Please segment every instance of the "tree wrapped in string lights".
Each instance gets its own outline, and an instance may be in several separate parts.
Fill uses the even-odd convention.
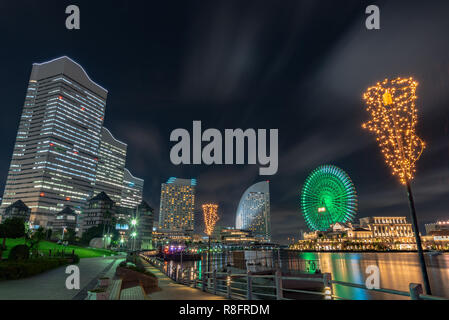
[[[208,263],[207,267],[208,273],[210,270],[210,254],[211,240],[211,236],[215,228],[216,223],[219,219],[218,214],[218,205],[216,204],[204,204],[202,205],[205,228],[205,232],[208,236],[208,246],[207,259]]]
[[[422,272],[425,287],[427,294],[431,294],[431,291],[424,259],[411,186],[410,182],[414,177],[416,170],[416,163],[425,148],[425,144],[422,140],[416,133],[417,115],[417,111],[415,103],[417,99],[416,90],[418,84],[412,77],[408,78],[401,78],[399,77],[393,80],[386,79],[367,89],[363,96],[363,98],[367,106],[366,110],[370,113],[372,119],[362,124],[362,128],[366,129],[374,133],[386,163],[391,169],[393,175],[398,177],[401,184],[405,185],[407,189],[412,221]]]
[[[216,224],[219,219],[217,212],[218,210],[218,205],[214,204],[203,204],[202,206],[204,219],[205,227],[205,232],[209,237],[211,236]]]
[[[376,134],[376,139],[383,154],[387,165],[391,167],[393,175],[398,176],[401,183],[406,185],[408,181],[412,180],[416,171],[415,164],[421,155],[426,144],[416,135],[415,129],[417,122],[417,112],[415,104],[416,98],[416,90],[418,83],[411,78],[406,79],[399,78],[390,81],[386,79],[382,82],[368,89],[364,95],[364,99],[367,105],[367,110],[373,118],[362,125],[362,127]]]

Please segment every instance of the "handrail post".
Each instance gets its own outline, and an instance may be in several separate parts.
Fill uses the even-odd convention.
[[[421,284],[411,283],[409,285],[410,296],[411,300],[420,300],[420,295],[423,294],[423,288]]]
[[[202,291],[206,292],[204,291],[206,291],[206,276],[205,271],[203,266],[202,271]]]
[[[213,274],[213,291],[216,296],[217,288],[217,276],[216,272],[217,273],[216,269],[214,269]]]
[[[276,293],[277,300],[282,300],[283,298],[282,278],[282,273],[280,269],[277,269],[275,275]]]
[[[231,270],[230,267],[227,271],[227,298],[230,299],[231,299],[231,282],[232,278],[231,274]]]
[[[333,298],[333,290],[332,281],[332,277],[331,273],[324,273],[323,276],[323,281],[325,297],[326,300],[332,300]]]
[[[251,273],[252,272],[248,271],[247,276],[247,300],[252,300],[252,278]]]
[[[198,287],[197,286],[197,270],[192,271],[194,272],[193,275],[193,280],[194,288]]]

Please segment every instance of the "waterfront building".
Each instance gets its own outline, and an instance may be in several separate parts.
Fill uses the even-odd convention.
[[[69,206],[65,206],[64,209],[57,213],[55,218],[53,222],[52,223],[52,230],[57,232],[58,231],[64,232],[63,231],[63,229],[72,229],[76,231],[77,227],[77,215],[75,211]]]
[[[17,200],[12,204],[5,208],[4,211],[1,221],[3,221],[9,218],[20,218],[24,220],[26,222],[28,222],[30,218],[30,209],[23,201],[19,200]]]
[[[194,217],[195,195],[196,179],[182,179],[174,177],[170,177],[167,182],[161,185],[161,192],[159,218],[159,228],[166,230],[188,232],[193,232],[194,228]]]
[[[117,205],[121,205],[122,199],[122,192],[124,181],[124,174],[127,149],[127,144],[115,139],[111,133],[107,128],[102,127],[101,132],[101,140],[98,155],[98,161],[96,173],[96,181],[94,191],[94,195],[104,191]],[[124,203],[128,203],[126,197]]]
[[[433,223],[425,224],[425,226],[426,234],[430,234],[432,232],[445,230],[445,231],[449,230],[449,220],[445,221],[443,220],[441,220]]]
[[[171,230],[163,229],[159,229],[155,231],[154,230],[152,235],[153,241],[153,247],[156,248],[161,247],[167,245],[185,245],[186,242],[193,242],[194,236],[193,231]]]
[[[108,91],[92,81],[81,66],[66,56],[46,62],[33,64],[6,183],[2,205],[3,209],[18,200],[22,200],[31,210],[30,220],[36,225],[46,226],[61,209],[65,205],[70,205],[80,211],[86,199],[92,195],[95,177],[102,126]]]
[[[407,222],[406,217],[368,217],[359,219],[361,224],[357,225],[339,223],[333,224],[327,231],[315,231],[304,234],[304,239],[297,242],[290,248],[301,250],[365,250],[416,250],[416,245],[411,224]]]
[[[121,202],[120,204],[122,207],[133,208],[140,204],[143,198],[143,194],[144,180],[140,178],[133,176],[127,168],[124,168],[124,174],[123,178],[122,191]]]
[[[221,240],[222,244],[229,246],[244,245],[254,244],[257,243],[257,239],[254,236],[250,230],[243,230],[232,228],[223,228],[220,233]]]
[[[238,206],[236,216],[236,229],[251,231],[254,236],[262,241],[269,242],[271,241],[270,201],[269,188],[269,181],[263,181],[255,184],[250,187],[243,193]]]
[[[374,237],[383,238],[413,238],[414,236],[413,230],[411,224],[407,222],[406,217],[368,217],[360,219],[360,226],[365,227],[372,231]]]
[[[213,230],[211,235],[211,239],[217,241],[221,241],[221,236],[222,230],[226,229],[226,227],[222,226],[218,226],[216,225]]]

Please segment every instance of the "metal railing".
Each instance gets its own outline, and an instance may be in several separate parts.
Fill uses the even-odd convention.
[[[375,289],[370,289],[363,285],[341,281],[333,280],[330,273],[324,273],[319,276],[314,277],[298,276],[283,276],[281,271],[278,269],[274,275],[259,275],[248,273],[232,273],[230,269],[226,272],[218,272],[215,270],[211,272],[200,272],[192,267],[181,269],[178,265],[172,266],[166,264],[158,258],[141,255],[141,257],[152,265],[160,270],[176,282],[214,294],[224,296],[229,299],[254,300],[296,300],[295,298],[291,298],[291,294],[300,294],[314,296],[321,296],[322,299],[329,300],[340,300],[344,298],[334,295],[334,285],[356,288],[369,291],[408,297],[412,300],[449,300],[446,298],[423,294],[423,289],[421,284],[409,283],[409,291],[403,291],[383,288]],[[283,284],[284,280],[304,281],[317,284],[317,286],[322,286],[322,291],[297,289],[283,288]]]

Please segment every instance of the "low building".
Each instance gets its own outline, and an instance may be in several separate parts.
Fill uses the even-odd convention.
[[[363,228],[357,227],[347,231],[347,236],[348,238],[359,239],[366,239],[373,238],[373,231]]]
[[[435,230],[437,231],[432,231],[427,234],[426,236],[422,236],[423,247],[426,249],[431,250],[449,250],[449,230]]]
[[[412,227],[405,217],[368,217],[360,219],[360,225],[345,224],[337,223],[333,225],[326,231],[315,231],[308,233],[304,233],[304,240],[299,241],[290,247],[293,249],[302,250],[320,250],[324,251],[339,250],[346,250],[350,251],[355,250],[416,250],[416,245]]]
[[[162,247],[166,245],[183,245],[187,242],[193,242],[193,232],[190,231],[174,230],[159,229],[155,231],[154,230],[152,235],[153,239],[153,244],[154,248],[158,248]]]
[[[449,221],[437,221],[437,222],[426,224],[425,225],[426,234],[429,234],[434,231],[438,231],[449,230]]]
[[[31,212],[30,208],[21,200],[18,200],[13,203],[4,209],[4,211],[2,217],[2,221],[4,221],[9,218],[20,218],[27,222],[30,220],[30,216]]]
[[[220,234],[222,244],[227,245],[242,245],[253,244],[257,242],[256,238],[250,230],[245,230],[230,228],[225,228],[221,230],[221,236]]]
[[[63,229],[71,229],[76,230],[77,226],[77,215],[75,211],[69,206],[65,206],[64,209],[57,213],[52,223],[52,227],[53,231],[63,231]]]
[[[136,208],[137,230],[137,236],[136,240],[138,243],[138,248],[141,250],[149,250],[153,249],[152,233],[153,233],[154,209],[148,205],[148,203],[143,200]]]
[[[93,227],[104,224],[105,225],[112,225],[112,220],[115,216],[116,212],[116,208],[114,202],[105,192],[101,192],[95,196],[87,201],[86,208],[83,210],[81,224],[81,232],[84,232],[90,228]]]

